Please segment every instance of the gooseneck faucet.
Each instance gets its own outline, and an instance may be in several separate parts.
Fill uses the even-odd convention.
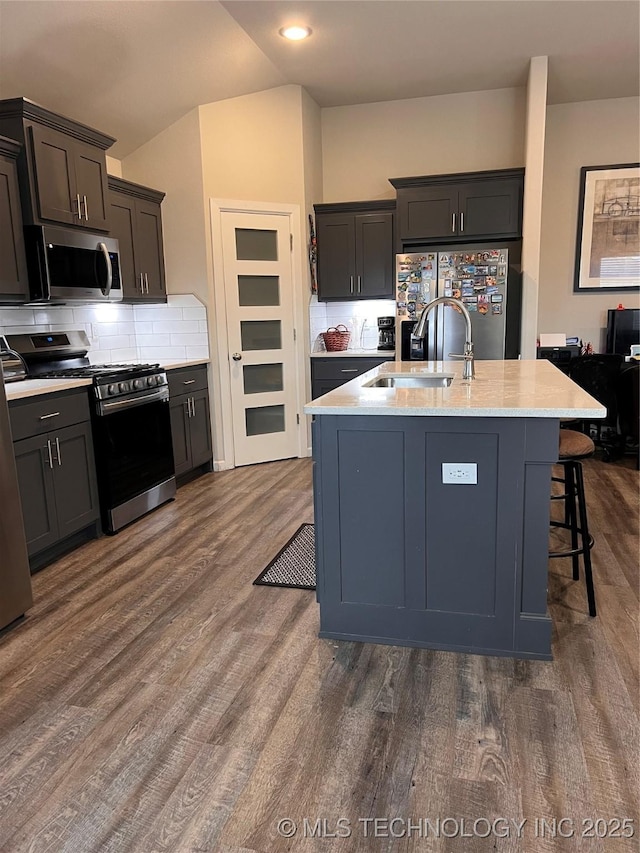
[[[467,380],[475,378],[474,356],[473,351],[471,318],[467,308],[460,299],[445,296],[436,298],[427,304],[421,313],[412,335],[416,338],[424,339],[427,329],[428,316],[432,309],[441,304],[456,307],[461,311],[465,321],[465,345],[463,354],[448,354],[448,358],[464,358],[463,379]]]

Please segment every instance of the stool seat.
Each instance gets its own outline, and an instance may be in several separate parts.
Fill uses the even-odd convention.
[[[586,457],[592,455],[596,449],[593,440],[585,434],[574,430],[566,429],[561,429],[559,441],[559,460],[572,458],[574,459]]]

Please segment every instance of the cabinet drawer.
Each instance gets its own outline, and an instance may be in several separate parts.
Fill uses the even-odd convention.
[[[207,369],[206,364],[193,367],[175,369],[167,372],[170,396],[173,397],[201,390],[205,390],[208,388]]]
[[[89,420],[90,412],[87,390],[83,388],[74,393],[47,394],[40,397],[13,401],[10,405],[9,411],[13,440],[17,441],[26,438],[39,435]]]
[[[360,357],[346,358],[311,358],[311,367],[312,380],[347,381],[368,371],[386,361],[392,359],[381,357],[364,358]]]

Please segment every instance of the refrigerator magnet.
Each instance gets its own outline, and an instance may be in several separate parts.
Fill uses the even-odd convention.
[[[487,295],[488,294],[492,294],[497,293],[498,289],[497,285],[491,285],[486,288]]]
[[[404,282],[408,279],[409,273],[405,271],[403,271],[398,273],[397,278],[399,282]]]
[[[497,275],[501,277],[505,277],[507,274],[507,267],[505,263],[503,263],[498,266]]]
[[[497,281],[495,276],[487,276],[485,280],[485,284],[488,286],[495,286],[497,285]]]
[[[491,311],[492,315],[500,315],[503,313],[502,310],[502,304],[500,303],[493,303],[491,306]]]
[[[491,302],[494,303],[501,303],[503,300],[503,295],[500,293],[493,293],[491,296]]]
[[[453,291],[450,287],[444,289],[444,296],[451,297],[453,296]]]
[[[452,290],[452,294],[453,298],[455,298],[460,299],[461,295],[461,289],[459,288],[453,288]]]
[[[486,315],[488,312],[488,305],[484,304],[479,304],[478,307],[478,312],[481,314]]]
[[[476,312],[478,311],[478,307],[477,302],[473,301],[468,301],[468,303],[466,303],[467,310],[470,312]]]
[[[498,269],[496,265],[492,265],[488,267],[488,274],[494,276],[498,274],[497,269]]]
[[[486,265],[476,265],[475,270],[475,274],[478,275],[487,275],[489,272],[489,267]]]
[[[487,295],[483,293],[480,293],[477,298],[479,306],[480,305],[487,305],[489,301],[489,299]]]
[[[472,297],[474,293],[474,289],[473,286],[462,286],[461,291],[463,299],[465,297]]]

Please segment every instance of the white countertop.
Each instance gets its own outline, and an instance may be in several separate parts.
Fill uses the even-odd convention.
[[[6,395],[8,401],[73,389],[80,387],[91,385],[93,380],[85,378],[63,378],[59,379],[28,379],[4,384]],[[162,363],[163,369],[168,370],[210,363],[208,359],[185,359]]]
[[[387,362],[353,379],[340,387],[305,405],[304,412],[310,415],[381,415],[569,418],[604,418],[607,410],[547,360],[509,360],[505,361],[475,361],[476,379],[467,381],[462,379],[462,366],[460,361],[432,362]],[[366,388],[365,384],[378,376],[394,374],[418,374],[427,372],[453,373],[455,377],[449,388]]]
[[[382,357],[395,359],[395,350],[378,350],[378,348],[366,350],[348,350],[332,352],[323,351],[310,353],[311,358],[356,357],[362,357],[373,358],[378,356]]]

